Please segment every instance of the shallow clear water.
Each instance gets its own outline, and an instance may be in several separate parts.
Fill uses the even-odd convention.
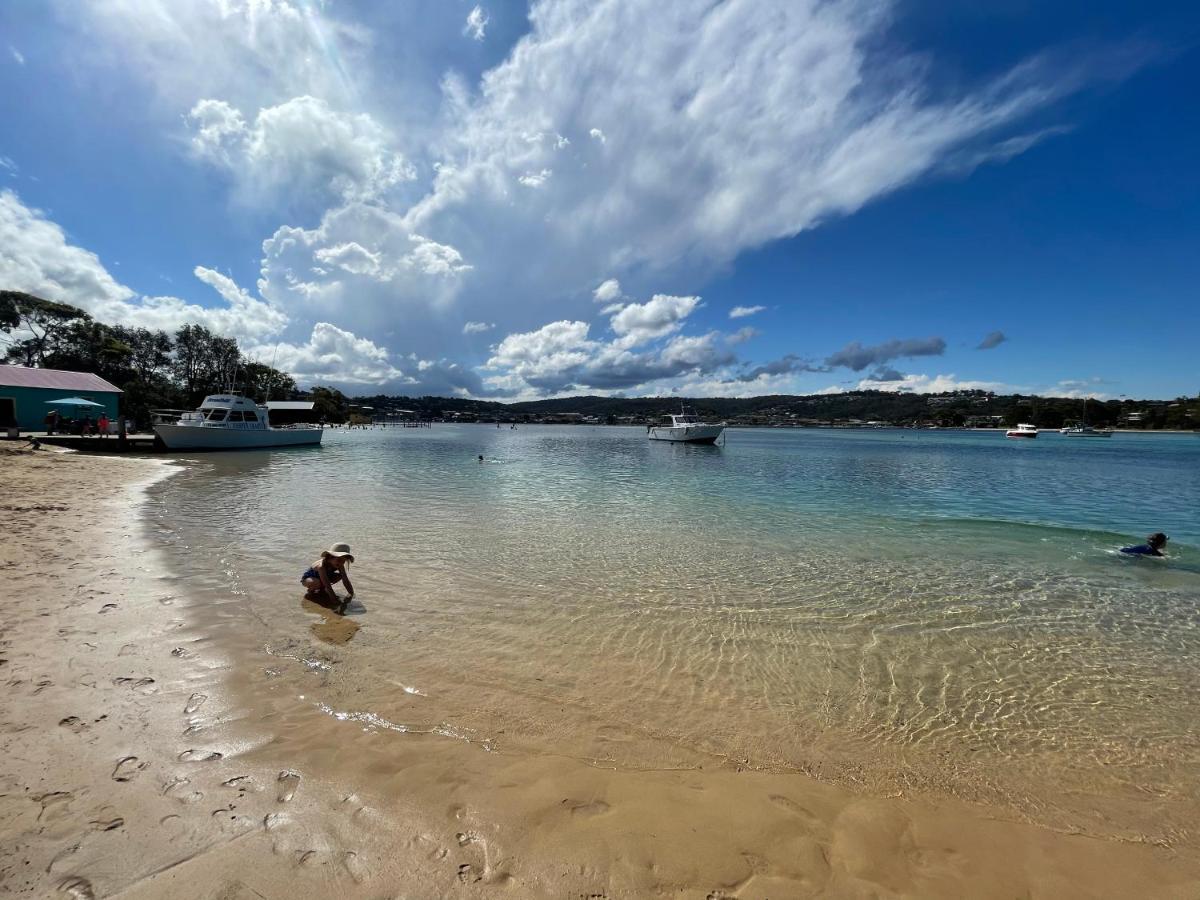
[[[640,428],[445,426],[327,433],[321,449],[203,455],[157,489],[155,502],[175,566],[276,653],[327,660],[335,673],[320,700],[331,710],[543,752],[561,752],[624,766],[698,765],[713,757],[750,766],[792,768],[882,791],[916,790],[997,802],[1056,824],[1170,840],[1197,813],[1200,627],[1200,439],[1191,435],[1121,435],[1093,442],[1044,433],[1036,442],[1009,441],[996,433],[801,430],[732,431],[724,448],[650,443]],[[354,546],[358,603],[342,621],[301,600],[299,576],[321,547],[342,539]],[[1171,535],[1169,560],[1129,560],[1114,551],[1156,529]]]

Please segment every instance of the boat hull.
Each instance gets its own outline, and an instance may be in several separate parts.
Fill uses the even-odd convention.
[[[1107,432],[1095,431],[1089,432],[1067,431],[1063,431],[1062,434],[1067,437],[1078,438],[1112,438],[1112,432]]]
[[[649,439],[654,440],[682,443],[703,444],[714,444],[724,431],[724,425],[693,425],[689,426],[652,426],[648,432]]]
[[[1026,432],[1010,431],[1005,433],[1007,438],[1026,439],[1034,439],[1038,436],[1037,432]]]
[[[154,427],[155,434],[169,450],[238,450],[310,445],[320,445],[323,433],[321,428],[281,428],[233,429],[197,426],[159,425]]]

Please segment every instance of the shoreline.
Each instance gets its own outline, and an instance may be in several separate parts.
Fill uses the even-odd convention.
[[[443,734],[408,731],[348,708],[321,707],[320,689],[339,680],[337,641],[313,667],[305,647],[262,648],[239,624],[243,609],[216,604],[171,573],[149,532],[146,471],[164,462],[2,449],[0,461],[37,500],[8,502],[3,558],[14,598],[0,640],[8,702],[0,727],[0,745],[7,762],[0,803],[0,889],[39,896],[59,890],[99,896],[279,896],[299,888],[308,896],[440,895],[757,897],[883,894],[1009,896],[1038,890],[1058,895],[1173,896],[1200,888],[1200,862],[1194,853],[1078,836],[1005,820],[988,807],[857,795],[802,775],[739,771],[735,765],[677,770],[613,771],[570,758],[488,748]]]

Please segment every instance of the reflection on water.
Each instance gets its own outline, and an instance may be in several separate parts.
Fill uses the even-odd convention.
[[[310,629],[314,636],[327,644],[342,645],[348,643],[358,631],[360,626],[357,622],[338,612],[341,606],[340,602],[335,603],[310,595],[305,595],[301,602],[301,608],[304,612],[317,614],[320,618],[311,624]],[[351,614],[356,611],[348,607],[346,613]]]
[[[694,754],[807,772],[871,787],[939,792],[1004,802],[1042,819],[1112,828],[1168,829],[1195,816],[1200,763],[1195,673],[1199,659],[1200,440],[1118,435],[1106,442],[1075,442],[1052,435],[1024,445],[996,435],[917,432],[731,432],[726,448],[648,442],[639,428],[443,426],[328,435],[319,451],[211,455],[157,489],[174,561],[191,585],[238,599],[228,607],[272,647],[301,647],[310,635],[336,655],[322,703],[402,723],[414,695],[395,686],[421,684],[421,715],[512,746],[547,748],[622,765],[657,765]],[[296,615],[294,581],[318,551],[338,539],[355,547],[354,581],[371,612],[344,619],[308,601]],[[1115,549],[1155,529],[1171,534],[1171,561],[1125,559]],[[1106,804],[1143,802],[1154,799],[1142,822]]]

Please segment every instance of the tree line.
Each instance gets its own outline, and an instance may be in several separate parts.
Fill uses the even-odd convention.
[[[165,331],[104,324],[77,307],[16,291],[0,291],[0,340],[7,364],[91,372],[122,389],[122,412],[141,427],[149,423],[151,409],[195,409],[207,394],[233,389],[255,399],[288,399],[299,395],[292,376],[242,355],[235,339],[217,335],[198,324],[186,324],[172,334]],[[330,421],[343,421],[345,400],[339,392],[323,389],[325,411]]]

